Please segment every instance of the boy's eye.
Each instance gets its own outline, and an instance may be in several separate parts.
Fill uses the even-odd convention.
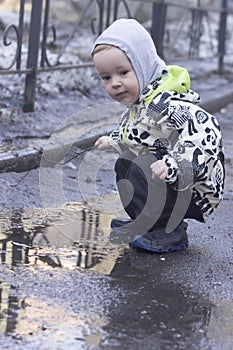
[[[122,75],[126,75],[128,72],[128,70],[124,70],[119,73]]]
[[[101,76],[102,80],[106,81],[110,79],[110,76],[102,76],[102,78]]]

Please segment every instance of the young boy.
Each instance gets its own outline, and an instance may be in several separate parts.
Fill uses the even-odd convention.
[[[190,89],[190,78],[187,70],[178,66],[167,66],[157,54],[153,41],[149,34],[135,19],[118,19],[97,38],[92,51],[93,62],[103,82],[107,92],[113,99],[128,106],[120,121],[119,126],[110,136],[102,136],[96,142],[97,149],[103,150],[112,147],[116,149],[120,154],[115,166],[117,184],[120,197],[125,210],[129,216],[129,220],[113,219],[110,226],[119,235],[125,234],[131,237],[131,246],[148,251],[161,253],[185,249],[188,248],[187,225],[183,220],[187,217],[204,223],[218,205],[222,198],[224,185],[224,158],[220,128],[216,118],[197,106],[199,95]]]

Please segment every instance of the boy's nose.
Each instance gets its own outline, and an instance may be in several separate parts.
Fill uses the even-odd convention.
[[[121,81],[120,81],[119,77],[113,77],[112,80],[112,87],[116,88],[117,87],[121,85]]]

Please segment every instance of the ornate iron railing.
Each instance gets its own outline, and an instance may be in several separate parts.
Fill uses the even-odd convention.
[[[28,47],[26,67],[22,69],[22,47],[24,32],[24,24],[25,6],[26,0],[20,0],[20,8],[19,12],[18,25],[11,24],[6,27],[3,34],[2,41],[4,47],[13,47],[13,40],[15,48],[11,58],[5,66],[0,64],[0,75],[9,74],[26,74],[25,83],[23,109],[25,112],[34,110],[36,82],[37,75],[40,71],[63,69],[85,68],[93,64],[89,62],[78,64],[61,65],[60,60],[75,34],[82,25],[85,19],[89,18],[90,26],[92,33],[98,35],[118,17],[120,8],[124,7],[124,17],[131,17],[131,5],[134,3],[139,3],[143,0],[91,0],[87,1],[77,21],[72,28],[60,50],[57,54],[55,61],[51,62],[48,55],[48,37],[50,41],[50,45],[56,45],[57,35],[55,26],[49,24],[49,17],[51,0],[32,0],[30,19]],[[182,36],[185,43],[185,49],[182,53],[187,58],[198,58],[200,54],[201,41],[204,36],[208,36],[209,45],[212,49],[212,57],[218,58],[218,64],[217,71],[222,72],[224,68],[224,58],[227,54],[226,49],[226,42],[229,38],[231,34],[227,24],[228,17],[233,15],[233,8],[229,8],[227,0],[221,0],[221,7],[217,8],[208,8],[201,6],[201,0],[198,0],[195,7],[167,1],[168,0],[145,0],[144,2],[151,4],[151,34],[160,55],[170,58],[177,49],[178,37]],[[177,7],[185,12],[185,21],[181,22],[182,27],[176,28],[169,28],[170,24],[167,18],[167,13]],[[218,17],[217,25],[213,28],[212,24],[211,13]],[[90,17],[89,10],[96,5],[96,16]],[[75,0],[70,0],[70,3],[75,3]],[[40,40],[42,30],[42,40]]]

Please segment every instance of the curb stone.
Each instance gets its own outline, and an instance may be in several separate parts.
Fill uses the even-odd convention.
[[[34,148],[27,148],[16,151],[8,152],[0,154],[0,173],[9,172],[22,172],[31,170],[39,167],[42,160],[43,160],[43,166],[51,166],[51,162],[49,160],[58,162],[63,160],[69,149],[73,146],[82,149],[92,146],[97,139],[104,134],[108,134],[113,130],[113,126],[107,127],[109,128],[102,129],[97,132],[85,135],[77,141],[75,141],[75,138],[64,140],[62,142],[52,143],[38,149]],[[43,155],[46,157],[43,159]],[[46,158],[48,161],[46,163]]]

